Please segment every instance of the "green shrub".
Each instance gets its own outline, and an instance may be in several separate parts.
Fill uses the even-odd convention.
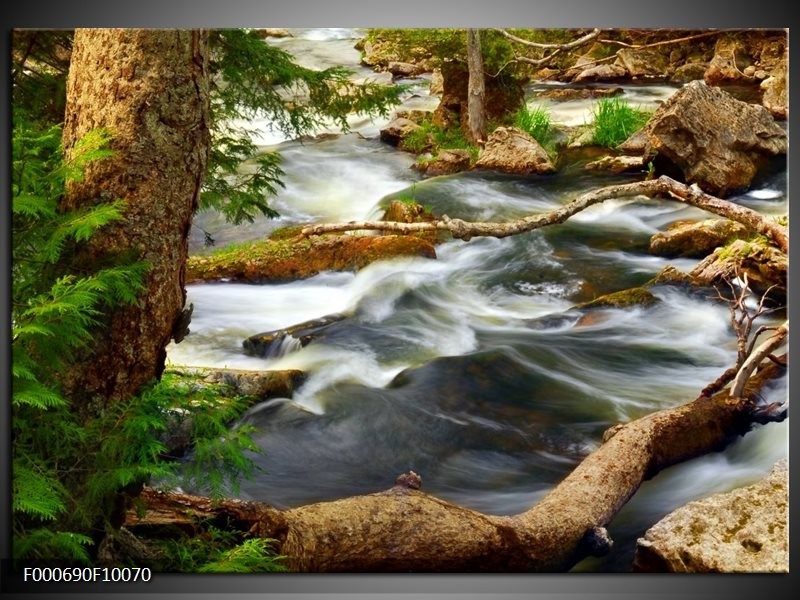
[[[594,130],[593,143],[610,148],[615,147],[623,142],[632,134],[643,126],[647,121],[650,115],[648,111],[633,108],[628,101],[618,97],[600,99],[592,112],[594,119]]]

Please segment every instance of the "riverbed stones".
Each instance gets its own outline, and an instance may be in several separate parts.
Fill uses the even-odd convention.
[[[681,170],[687,183],[696,183],[706,192],[723,198],[734,191],[747,188],[759,170],[770,158],[787,153],[787,135],[764,107],[737,100],[721,89],[709,86],[700,81],[693,81],[684,86],[657,110],[646,126],[645,154]],[[663,164],[660,172],[668,171]]]
[[[787,72],[787,63],[784,58],[769,76],[761,82],[760,87],[763,91],[762,105],[777,119],[785,120],[788,116]]]
[[[581,82],[602,81],[616,81],[626,79],[629,75],[628,71],[622,66],[614,64],[600,64],[587,68],[576,75],[573,81],[577,83]]]
[[[671,258],[681,257],[696,258],[703,258],[716,249],[738,238],[742,238],[751,234],[743,224],[726,219],[709,219],[698,222],[680,222],[672,225],[665,231],[653,235],[650,240],[650,253],[656,255]]]
[[[734,38],[722,37],[716,43],[714,55],[704,75],[705,82],[710,85],[718,85],[734,83],[748,79],[742,71],[751,64],[751,60],[741,42]]]
[[[327,329],[332,325],[345,319],[347,315],[337,313],[307,321],[284,328],[261,333],[246,338],[242,344],[244,352],[249,355],[263,357],[280,355],[280,348],[287,339],[296,341],[298,347],[303,347],[314,341]]]
[[[415,169],[424,173],[429,176],[435,176],[451,174],[467,170],[470,168],[472,159],[470,152],[466,150],[458,149],[444,149],[439,151],[437,155],[428,160],[417,162],[414,166]]]
[[[500,171],[506,173],[519,175],[542,174],[555,172],[555,168],[548,154],[535,139],[525,132],[517,128],[511,127],[499,127],[489,135],[485,146],[474,167]]]
[[[752,485],[690,503],[668,515],[651,528],[638,540],[634,562],[634,571],[664,572],[773,572],[786,573],[789,568],[788,543],[788,465],[786,460],[780,460],[765,478]]]
[[[612,97],[622,95],[625,91],[620,87],[566,87],[545,90],[536,94],[537,98],[544,98],[555,101],[565,101],[580,100],[596,98]]]
[[[598,170],[607,171],[617,174],[632,171],[641,171],[644,167],[644,160],[642,156],[621,155],[617,156],[613,156],[609,155],[586,164],[584,168],[590,170]]]
[[[669,56],[662,51],[654,49],[647,49],[623,48],[617,52],[617,64],[625,69],[633,78],[646,77],[663,77],[667,71],[669,66]]]

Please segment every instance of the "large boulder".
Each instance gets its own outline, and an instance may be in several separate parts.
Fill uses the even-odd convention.
[[[650,240],[650,250],[652,254],[669,258],[681,257],[702,258],[708,255],[716,249],[734,240],[751,234],[747,228],[740,223],[725,219],[710,219],[699,222],[680,222],[671,226],[665,231],[653,235]]]
[[[687,183],[697,183],[705,192],[721,197],[748,187],[760,168],[772,157],[787,153],[787,135],[764,107],[737,100],[721,89],[709,86],[700,81],[693,81],[683,87],[657,110],[646,126],[647,141],[644,149],[646,154],[663,164],[656,164],[660,172],[669,171],[671,166],[680,169]]]
[[[789,572],[788,541],[788,467],[785,459],[777,463],[765,478],[753,485],[692,502],[668,515],[650,529],[637,542],[634,570],[652,572],[726,572]]]
[[[495,170],[507,173],[520,175],[541,174],[554,172],[555,168],[547,153],[535,139],[520,129],[511,127],[499,127],[489,135],[486,144],[474,167]]]

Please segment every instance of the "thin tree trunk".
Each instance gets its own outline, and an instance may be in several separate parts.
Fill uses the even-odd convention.
[[[477,29],[467,29],[467,46],[469,78],[468,83],[468,128],[467,137],[469,142],[475,145],[483,145],[486,135],[485,108],[485,85],[483,65],[481,50],[480,34]]]
[[[126,526],[141,533],[171,525],[192,530],[198,521],[227,518],[252,535],[278,539],[278,552],[287,555],[290,570],[312,572],[441,571],[566,571],[587,555],[605,553],[610,544],[605,527],[644,481],[666,467],[720,449],[750,428],[759,412],[753,399],[766,382],[785,373],[785,368],[770,362],[750,379],[742,398],[731,399],[726,390],[710,398],[703,396],[685,405],[657,412],[607,431],[601,446],[585,458],[579,466],[537,504],[521,514],[509,517],[486,515],[420,492],[415,475],[398,478],[398,485],[386,491],[279,511],[263,503],[228,500],[215,504],[202,497],[145,490],[140,499],[149,507],[144,514],[137,510],[128,511]],[[784,413],[772,420],[782,420]]]
[[[206,165],[209,146],[208,109],[207,33],[187,30],[79,29],[75,34],[69,75],[63,141],[67,158],[78,140],[90,130],[103,127],[111,131],[114,157],[90,164],[83,181],[70,184],[62,206],[68,210],[116,199],[125,199],[124,219],[101,230],[70,259],[72,268],[92,270],[119,257],[137,258],[148,262],[150,267],[139,303],[115,311],[109,318],[108,327],[99,329],[89,352],[75,363],[64,383],[66,392],[85,406],[101,407],[107,402],[135,395],[142,385],[162,373],[168,343],[185,302],[184,271],[188,249],[187,237]]]
[[[532,215],[517,220],[504,223],[482,222],[468,222],[443,216],[440,220],[418,223],[400,223],[381,221],[367,221],[306,226],[301,233],[306,236],[357,230],[381,230],[409,234],[427,231],[448,231],[456,238],[466,240],[481,236],[487,236],[500,238],[527,232],[546,226],[564,222],[572,216],[593,205],[609,199],[644,195],[648,197],[666,196],[741,223],[753,231],[768,236],[784,253],[788,252],[788,237],[786,228],[748,208],[708,195],[695,186],[688,186],[666,176],[661,176],[657,179],[627,184],[608,186],[583,194],[571,202],[550,212]]]

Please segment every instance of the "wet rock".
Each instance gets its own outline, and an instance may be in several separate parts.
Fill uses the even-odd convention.
[[[697,284],[689,274],[682,271],[672,265],[666,265],[647,285],[666,285],[689,286],[694,286]]]
[[[628,139],[618,146],[619,150],[628,154],[644,155],[644,154],[648,139],[646,129],[646,127],[642,127],[631,135]]]
[[[632,288],[604,295],[593,300],[575,305],[573,309],[581,310],[585,309],[606,308],[626,308],[636,306],[640,306],[644,307],[651,306],[659,302],[659,299],[654,296],[651,292],[644,288]]]
[[[244,340],[242,344],[245,354],[262,357],[280,356],[282,349],[287,346],[286,342],[291,341],[293,347],[304,347],[316,339],[330,326],[345,319],[347,315],[339,314],[332,314],[320,318],[307,321],[285,328],[261,333],[251,336]]]
[[[754,293],[760,295],[765,293],[771,288],[769,295],[778,302],[784,303],[786,299],[788,262],[786,254],[774,247],[756,238],[751,241],[737,240],[726,246],[718,249],[699,263],[689,274],[698,285],[729,287],[725,281],[732,281],[737,277],[741,278],[747,274],[749,284]]]
[[[682,171],[686,183],[696,183],[707,193],[723,197],[734,191],[747,188],[761,167],[772,157],[787,153],[787,135],[765,108],[737,100],[721,89],[709,86],[700,81],[693,81],[682,88],[657,110],[645,127],[646,142],[645,154]],[[658,172],[666,172],[662,165]]]
[[[650,240],[650,252],[655,255],[671,258],[679,257],[702,258],[713,252],[716,248],[722,246],[736,239],[751,235],[750,231],[742,224],[726,219],[710,219],[699,222],[681,223],[672,225],[664,232],[660,232],[652,236]]]
[[[397,111],[396,116],[399,118],[403,118],[408,119],[418,124],[422,124],[422,123],[430,120],[432,116],[432,111],[416,109],[405,111]]]
[[[669,67],[669,56],[662,51],[657,49],[648,49],[622,48],[617,55],[617,64],[625,69],[633,78],[644,77],[664,77]]]
[[[170,366],[166,372],[192,381],[201,386],[208,384],[221,384],[229,387],[232,395],[254,396],[259,401],[272,398],[291,398],[294,392],[306,379],[306,374],[299,370],[275,370],[261,371],[230,369],[219,369],[195,367],[184,367]]]
[[[543,91],[536,94],[537,98],[544,98],[555,101],[567,101],[618,96],[623,94],[624,90],[620,87],[583,87],[579,88],[556,88]]]
[[[584,70],[575,76],[572,82],[607,81],[615,81],[627,78],[629,75],[626,69],[621,66],[613,64],[599,64]]]
[[[555,168],[547,153],[536,140],[526,133],[519,129],[511,127],[499,127],[489,135],[485,146],[480,155],[474,167],[494,170],[512,174],[524,175],[549,173],[554,172]]]
[[[616,174],[631,171],[641,171],[645,166],[644,161],[642,156],[637,156],[622,155],[618,156],[606,156],[586,164],[585,168],[591,170],[600,170],[609,171]]]
[[[434,176],[450,174],[467,170],[471,167],[472,157],[469,151],[458,149],[446,149],[439,151],[437,155],[429,160],[418,162],[413,167],[429,176]]]
[[[435,258],[436,254],[430,242],[413,236],[399,235],[324,235],[305,238],[292,238],[284,240],[264,240],[235,246],[207,256],[192,256],[187,260],[186,283],[201,281],[226,280],[251,283],[284,282],[307,278],[326,270],[337,271],[355,271],[377,260],[403,256],[416,256]]]
[[[398,146],[411,133],[421,128],[420,126],[409,118],[397,117],[380,130],[380,140],[394,146]]]
[[[765,478],[753,485],[693,502],[671,513],[650,529],[638,540],[634,562],[634,571],[662,572],[777,572],[784,573],[789,571],[788,540],[788,467],[786,459],[777,463]]]

